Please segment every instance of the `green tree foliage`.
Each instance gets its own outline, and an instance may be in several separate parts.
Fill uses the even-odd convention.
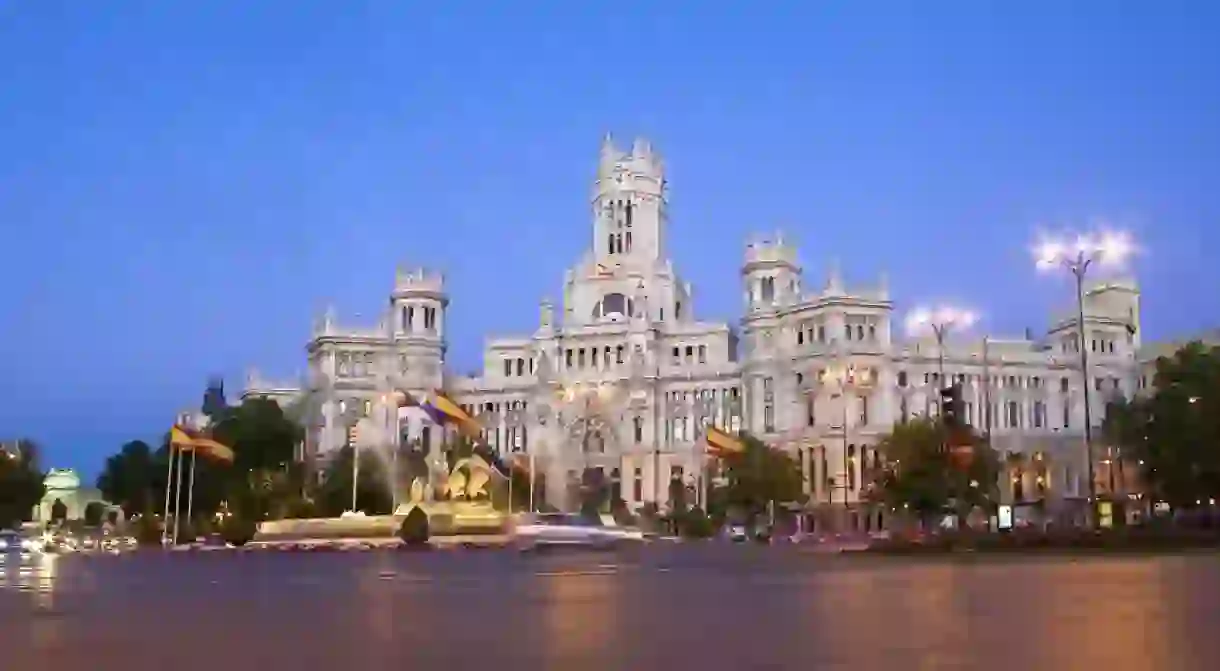
[[[712,521],[703,510],[696,506],[685,511],[677,520],[678,531],[681,536],[689,538],[707,538],[713,536],[716,530]]]
[[[214,418],[215,423],[213,434],[218,441],[231,447],[235,453],[234,470],[241,472],[282,470],[295,459],[297,447],[303,435],[301,427],[287,417],[275,401],[262,398],[248,398],[240,405],[226,410],[219,419]]]
[[[1108,441],[1119,447],[1125,460],[1139,464],[1144,481],[1158,497],[1176,508],[1191,508],[1209,499],[1220,498],[1220,347],[1211,347],[1195,342],[1180,348],[1172,357],[1163,357],[1157,361],[1153,394],[1128,401],[1115,401],[1109,405],[1102,432]]]
[[[350,447],[343,447],[327,463],[314,501],[323,515],[335,517],[351,509],[352,497],[353,455],[355,451]],[[385,469],[379,459],[371,453],[360,452],[359,477],[357,492],[357,510],[370,515],[384,515],[392,512],[393,499],[388,487]]]
[[[194,454],[194,487],[190,485],[192,455],[186,452],[181,461],[181,511],[185,515],[189,493],[193,488],[192,513],[196,519],[210,518],[226,501],[231,509],[252,520],[300,514],[309,502],[303,498],[306,475],[294,459],[303,432],[299,426],[282,412],[278,404],[268,399],[252,398],[235,407],[223,403],[223,388],[214,380],[205,395],[204,410],[213,422],[213,437],[234,450],[236,460],[231,464]],[[166,489],[171,493],[170,513],[174,510],[179,464],[175,451],[174,476],[167,481],[170,454],[169,435],[167,431],[156,451],[142,441],[130,441],[107,460],[97,483],[106,498],[122,507],[127,515],[155,512],[163,514]]]
[[[997,492],[997,480],[1001,467],[999,458],[980,436],[972,432],[964,436],[955,435],[955,443],[969,443],[968,448],[957,451],[944,449],[951,436],[941,423],[933,419],[924,418],[895,425],[890,434],[878,444],[878,450],[885,460],[885,467],[874,474],[870,489],[870,497],[896,509],[907,509],[924,520],[932,516],[953,510],[963,517],[976,506],[989,510],[995,503]]]
[[[759,439],[743,433],[740,437],[746,447],[742,453],[726,455],[721,461],[722,473],[726,481],[722,491],[714,492],[710,498],[728,507],[738,509],[749,517],[764,512],[771,504],[798,503],[804,501],[803,480],[798,462],[785,452],[771,447]]]
[[[143,441],[137,440],[124,444],[119,452],[107,458],[102,471],[97,480],[97,486],[107,501],[119,505],[127,516],[158,510],[163,506],[165,467],[164,457],[158,464],[149,445]]]
[[[83,512],[83,521],[86,527],[101,527],[105,511],[105,507],[99,502],[94,501],[87,504]]]
[[[32,441],[20,440],[13,444],[0,447],[0,529],[10,528],[30,519],[34,508],[38,505],[45,493],[44,476],[39,464],[39,449]]]

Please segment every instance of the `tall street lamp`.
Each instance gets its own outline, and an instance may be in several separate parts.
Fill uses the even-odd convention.
[[[907,316],[906,325],[908,332],[913,335],[918,335],[930,332],[934,335],[937,345],[938,367],[938,375],[942,386],[947,386],[944,370],[945,357],[944,352],[944,343],[949,333],[955,329],[969,329],[977,320],[977,316],[973,312],[953,307],[941,306],[931,309],[918,309]],[[939,408],[942,414],[944,408]]]
[[[871,370],[864,368],[857,369],[853,364],[842,366],[834,366],[824,371],[822,382],[831,388],[838,390],[832,395],[839,397],[842,402],[842,461],[844,482],[842,486],[844,493],[844,511],[850,510],[849,487],[852,464],[848,455],[849,433],[848,415],[849,401],[849,395],[866,388],[872,384]]]
[[[1089,490],[1090,513],[1096,523],[1096,488],[1092,446],[1092,433],[1088,350],[1086,344],[1084,308],[1084,283],[1089,270],[1097,266],[1118,266],[1136,250],[1130,237],[1123,233],[1106,232],[1077,236],[1073,241],[1051,239],[1042,241],[1035,249],[1036,264],[1038,269],[1047,271],[1057,268],[1064,268],[1074,277],[1076,290],[1078,343],[1083,389],[1084,413],[1084,442]]]

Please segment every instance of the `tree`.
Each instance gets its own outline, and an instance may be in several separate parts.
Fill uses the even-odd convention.
[[[215,423],[212,435],[220,442],[231,447],[235,453],[234,470],[241,472],[256,470],[281,470],[295,460],[297,447],[303,435],[301,427],[287,417],[274,400],[256,397],[246,399],[241,405],[227,409]]]
[[[40,502],[45,494],[44,475],[39,466],[39,449],[32,441],[20,440],[13,446],[0,446],[0,529],[13,527],[22,522],[30,520],[34,509]]]
[[[67,520],[68,510],[67,506],[60,498],[55,498],[51,506],[50,513],[51,522],[57,524],[62,523]]]
[[[1001,467],[999,458],[980,436],[972,432],[952,435],[938,420],[925,418],[897,424],[877,446],[886,466],[874,474],[869,497],[894,508],[909,510],[923,522],[953,509],[962,520],[976,505],[990,509],[996,500],[998,475]],[[962,446],[956,449],[945,448],[950,443]]]
[[[135,440],[124,444],[119,452],[107,458],[102,471],[97,480],[97,486],[107,500],[121,507],[127,516],[154,511],[162,506],[164,490],[165,462],[161,462],[159,470],[149,445],[143,441]]]
[[[748,517],[763,513],[773,504],[800,502],[804,501],[803,480],[798,463],[784,451],[770,447],[762,441],[743,432],[740,437],[745,448],[741,453],[727,454],[722,458],[722,473],[727,483],[720,492],[716,492],[710,498],[723,502],[725,506],[738,509]]]
[[[233,449],[235,456],[233,464],[218,464],[206,459],[198,459],[197,468],[205,462],[209,471],[218,470],[216,481],[223,496],[243,516],[256,521],[275,515],[282,515],[299,504],[304,489],[305,473],[295,461],[297,447],[303,436],[302,428],[286,415],[275,401],[263,398],[248,398],[239,405],[219,411],[219,418],[214,417],[212,434],[217,440]]]
[[[323,515],[336,517],[352,508],[352,462],[354,450],[350,447],[342,447],[327,463],[315,501]],[[358,510],[371,515],[390,514],[393,503],[384,467],[376,456],[367,452],[361,452],[356,504]]]
[[[83,512],[83,521],[86,527],[101,527],[104,515],[106,511],[104,505],[96,500],[87,504]]]
[[[1211,347],[1195,342],[1184,346],[1171,356],[1158,359],[1153,382],[1154,392],[1149,396],[1128,400],[1114,400],[1108,406],[1102,436],[1122,450],[1124,459],[1141,464],[1140,472],[1144,481],[1158,497],[1176,508],[1192,508],[1209,499],[1220,497],[1220,356],[1220,347]]]

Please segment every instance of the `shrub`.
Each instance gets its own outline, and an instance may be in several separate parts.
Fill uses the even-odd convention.
[[[714,533],[714,529],[710,519],[699,507],[693,507],[680,515],[677,520],[679,535],[688,538],[710,538]]]
[[[198,536],[195,525],[190,521],[183,521],[179,523],[176,536],[176,542],[179,544],[188,544],[194,542]],[[173,530],[171,527],[170,534],[173,535]]]
[[[162,530],[160,524],[154,515],[150,513],[146,513],[137,520],[133,532],[137,543],[142,546],[160,546],[162,543]]]
[[[399,529],[399,537],[405,546],[416,548],[427,547],[430,536],[429,522],[427,513],[420,506],[415,506],[406,515]]]
[[[257,531],[257,524],[253,521],[243,517],[235,515],[227,519],[222,526],[221,533],[223,540],[227,543],[236,547],[241,547],[254,539]]]

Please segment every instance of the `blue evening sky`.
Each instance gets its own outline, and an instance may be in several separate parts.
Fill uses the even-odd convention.
[[[672,188],[670,251],[680,271],[694,283],[701,315],[734,320],[741,307],[738,266],[748,232],[783,228],[801,247],[809,286],[819,286],[830,260],[839,259],[848,280],[869,281],[888,270],[898,306],[940,299],[977,308],[987,330],[1006,335],[1043,327],[1071,294],[1064,278],[1036,276],[1027,249],[1038,230],[1108,221],[1134,232],[1146,250],[1135,266],[1144,290],[1146,339],[1189,333],[1220,322],[1220,4],[1213,2],[977,2],[636,2],[160,1],[0,0],[0,282],[0,436],[31,436],[45,445],[49,463],[96,473],[103,457],[131,437],[155,439],[181,407],[198,406],[207,375],[221,372],[236,393],[248,365],[285,378],[301,372],[310,321],[330,302],[344,319],[378,312],[400,263],[429,264],[448,273],[453,368],[474,370],[486,334],[532,331],[542,295],[558,296],[563,272],[590,242],[589,187],[602,134],[647,135],[667,158]]]

